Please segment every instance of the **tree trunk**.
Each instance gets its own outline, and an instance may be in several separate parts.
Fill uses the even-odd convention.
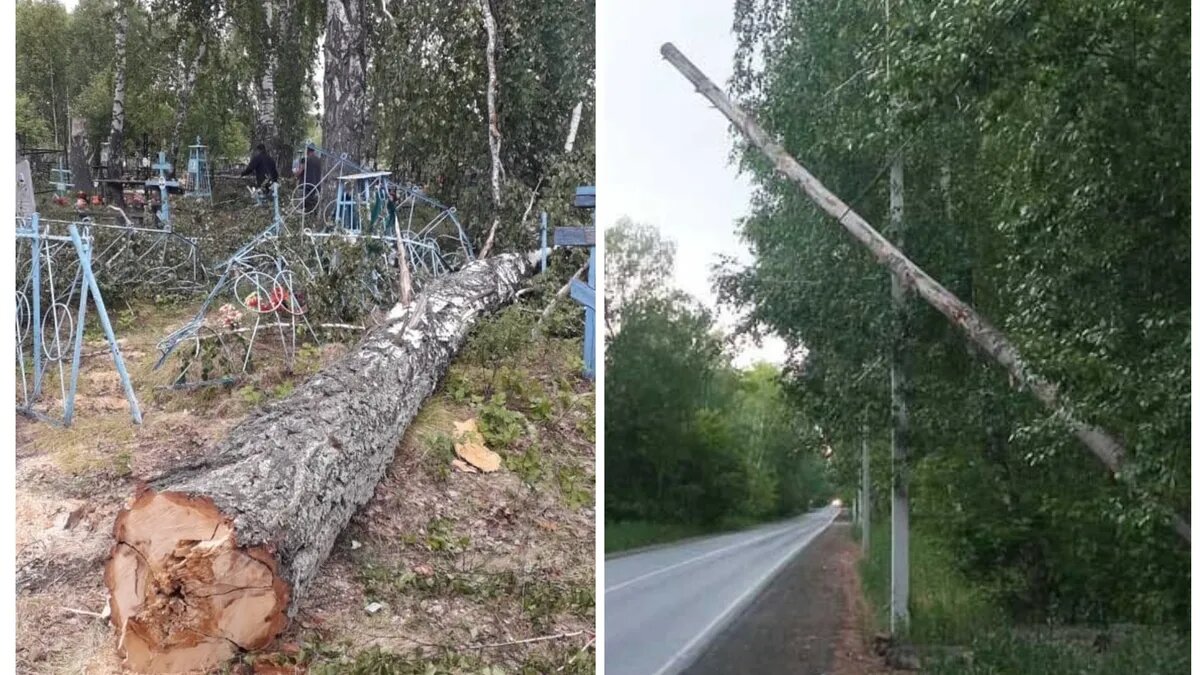
[[[669,42],[660,49],[664,57],[697,87],[697,91],[706,98],[734,124],[748,141],[772,161],[777,171],[795,183],[823,210],[856,239],[909,290],[918,294],[1024,386],[1096,456],[1114,476],[1132,486],[1132,478],[1124,471],[1125,451],[1123,444],[1107,431],[1083,421],[1070,403],[1058,394],[1058,386],[1035,373],[1007,337],[970,306],[966,304],[906,257],[847,204],[827,189],[776,141],[772,139],[752,117],[729,99],[730,98]],[[1190,543],[1190,523],[1177,512],[1172,519],[1172,525],[1178,535]]]
[[[324,112],[322,124],[323,145],[336,155],[344,153],[352,160],[363,161],[365,122],[368,112],[366,93],[367,38],[364,0],[326,0],[326,27],[324,49]]]
[[[126,46],[129,18],[128,0],[118,0],[115,37],[114,90],[110,135],[109,166],[110,177],[121,177],[124,172],[124,154],[123,149],[124,119],[125,113],[124,108],[126,76]],[[119,186],[115,191],[115,204],[120,207],[124,207],[123,192]]]
[[[194,92],[197,76],[206,53],[207,46],[205,42],[201,40],[188,70],[184,76],[184,81],[178,97],[178,106],[176,110],[171,139],[171,157],[173,162],[178,162],[181,145],[181,137],[183,126],[186,121],[192,96]]]
[[[355,350],[308,380],[287,398],[268,405],[231,431],[210,460],[152,481],[115,520],[113,549],[103,574],[126,665],[137,672],[175,672],[216,667],[239,651],[264,648],[282,631],[340,533],[360,506],[370,499],[409,423],[435,388],[477,318],[511,301],[532,261],[528,256],[508,254],[472,263],[454,275],[434,280],[410,307],[394,307],[383,326],[369,333]]]
[[[911,310],[907,290],[900,277],[892,276],[891,291],[896,320],[892,345],[891,383],[892,447],[892,528],[890,625],[892,634],[900,634],[908,620],[909,584],[909,520],[908,479],[910,433],[909,416],[911,393],[911,363],[912,329]],[[889,218],[893,236],[899,248],[905,245],[903,157],[899,154],[891,163],[889,181]]]
[[[480,258],[486,258],[494,244],[495,235],[500,221],[501,199],[500,183],[503,170],[501,161],[500,152],[502,138],[500,134],[497,101],[499,85],[496,64],[497,40],[497,28],[495,18],[491,10],[490,0],[478,0],[483,15],[487,38],[486,58],[488,73],[487,102],[487,123],[490,157],[491,155],[491,187],[494,211],[492,224],[485,242],[479,255]]]
[[[87,146],[87,120],[82,118],[73,118],[71,122],[71,130],[69,154],[68,160],[72,179],[75,189],[84,191],[90,194],[95,188],[92,179]]]
[[[276,100],[275,80],[278,61],[276,50],[278,43],[275,16],[275,0],[264,0],[263,5],[265,14],[264,41],[265,63],[258,84],[259,100],[257,108],[258,115],[256,137],[251,144],[251,149],[260,142],[270,149],[277,146]]]
[[[299,50],[299,42],[297,38],[295,0],[284,0],[277,9],[277,23],[272,38],[272,64],[278,74],[279,56],[282,52],[286,58],[297,59],[295,51]],[[290,175],[291,167],[298,139],[285,137],[284,124],[278,114],[273,118],[274,124],[273,137],[264,141],[269,152],[273,154],[281,175]],[[281,109],[281,105],[289,105],[286,92],[282,95],[276,86],[273,103],[277,112]],[[279,103],[281,96],[285,99],[284,104]],[[294,136],[294,133],[288,133],[287,136]]]

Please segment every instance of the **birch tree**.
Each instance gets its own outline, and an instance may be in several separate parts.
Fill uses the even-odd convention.
[[[1091,4],[998,2],[983,14],[956,3],[893,3],[892,38],[885,34],[885,4],[752,1],[738,4],[739,53],[731,88],[738,102],[866,222],[887,223],[891,159],[896,145],[903,149],[906,235],[901,252],[961,301],[986,316],[1053,387],[1031,387],[990,358],[991,350],[965,341],[940,312],[917,302],[912,315],[911,486],[914,533],[927,525],[955,543],[972,575],[1010,574],[1013,605],[1040,611],[1054,602],[1087,616],[1181,617],[1186,609],[1161,599],[1186,586],[1186,557],[1178,543],[1190,528],[1184,517],[1190,494],[1186,368],[1189,260],[1186,173],[1185,147],[1167,140],[1186,133],[1186,19],[1182,7],[1105,2]],[[872,447],[883,447],[890,394],[891,272],[827,217],[759,151],[745,144],[739,162],[754,178],[760,192],[741,230],[757,261],[752,267],[727,266],[720,279],[725,298],[758,328],[770,328],[806,356],[791,371],[808,409],[845,449],[832,455],[844,477],[856,474],[862,409],[874,420]],[[1048,411],[1043,401],[1070,400],[1075,418]],[[982,564],[1019,551],[1023,563]],[[892,53],[890,79],[883,70],[883,49]],[[1149,567],[1162,571],[1153,578],[1132,571]],[[833,220],[846,224],[852,217],[839,209]],[[893,114],[897,139],[884,133]],[[1096,448],[1099,462],[1078,450]]]
[[[126,45],[129,22],[129,5],[132,0],[117,0],[116,26],[114,39],[115,49],[113,72],[114,87],[109,144],[109,169],[119,175],[124,169],[124,142],[126,78]],[[123,194],[119,189],[116,194],[117,206],[124,206]]]
[[[362,161],[367,140],[364,135],[369,110],[367,106],[367,64],[368,34],[365,10],[366,0],[327,0],[324,52],[324,105],[322,123],[322,144],[334,152],[346,154],[357,161]]]

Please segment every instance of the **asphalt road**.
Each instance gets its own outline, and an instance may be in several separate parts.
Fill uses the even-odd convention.
[[[663,675],[682,671],[698,656],[727,623],[735,617],[789,561],[832,523],[841,509],[830,506],[791,520],[735,533],[700,539],[605,560],[606,610],[605,672],[617,675]]]

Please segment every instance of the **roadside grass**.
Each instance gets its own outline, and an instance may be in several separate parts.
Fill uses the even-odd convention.
[[[666,543],[709,533],[710,529],[694,525],[673,523],[662,523],[646,521],[634,521],[614,522],[605,521],[605,553],[614,553],[656,544]]]
[[[605,521],[605,553],[610,554],[653,545],[669,543],[693,537],[722,534],[747,529],[755,526],[784,521],[788,518],[778,518],[767,520],[759,520],[743,517],[726,517],[714,524],[678,523],[639,520],[619,521]]]
[[[932,675],[1178,675],[1190,672],[1189,636],[1170,626],[1133,626],[1098,645],[1094,636],[1108,634],[1096,629],[1072,632],[1061,627],[1016,625],[1006,616],[988,589],[968,580],[955,565],[949,550],[932,534],[915,527],[910,534],[910,624],[906,634],[922,655],[922,672]],[[879,518],[871,529],[870,549],[860,562],[862,585],[869,609],[867,635],[889,631],[890,531],[886,518]],[[1094,639],[1080,639],[1081,634]]]

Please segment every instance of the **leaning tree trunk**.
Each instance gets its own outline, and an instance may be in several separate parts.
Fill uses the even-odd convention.
[[[365,0],[326,0],[326,27],[324,49],[324,115],[322,125],[323,145],[338,155],[344,153],[353,161],[362,162],[365,152],[365,122],[368,112],[366,93],[367,51]]]
[[[83,118],[72,118],[70,126],[71,133],[68,158],[72,181],[76,189],[84,191],[90,194],[94,189],[88,156],[87,141],[87,121]]]
[[[847,204],[830,191],[775,140],[744,110],[731,99],[670,42],[661,47],[662,56],[669,62],[738,129],[749,143],[761,151],[781,174],[800,187],[811,200],[860,243],[910,291],[914,292],[940,313],[985,353],[1006,369],[1012,378],[1024,386],[1098,458],[1114,477],[1136,488],[1131,472],[1125,471],[1126,451],[1123,443],[1104,429],[1087,423],[1059,391],[1058,385],[1036,373],[1009,339],[971,306],[966,304],[908,258]],[[1172,528],[1185,541],[1190,542],[1190,522],[1176,511],[1171,520]]]
[[[154,481],[115,519],[115,543],[103,577],[110,592],[111,615],[128,667],[140,672],[176,672],[214,667],[239,651],[265,648],[283,629],[354,511],[370,499],[409,423],[433,391],[477,318],[512,300],[525,272],[533,267],[527,256],[508,254],[472,263],[456,274],[433,281],[409,307],[397,306],[352,352],[308,380],[290,397],[269,405],[232,430],[209,461]]]
[[[118,0],[115,37],[114,90],[110,135],[109,168],[110,177],[120,177],[124,171],[124,156],[123,149],[125,112],[124,108],[126,77],[126,46],[129,18],[128,0]],[[118,186],[115,192],[114,202],[120,207],[124,207],[123,190]]]

